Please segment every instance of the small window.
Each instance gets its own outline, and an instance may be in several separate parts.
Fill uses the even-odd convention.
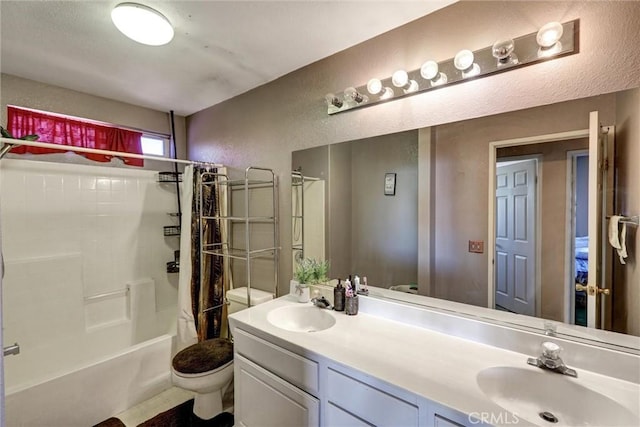
[[[163,158],[165,155],[165,140],[160,138],[152,137],[143,135],[141,138],[142,148],[143,153],[146,155],[162,156]]]

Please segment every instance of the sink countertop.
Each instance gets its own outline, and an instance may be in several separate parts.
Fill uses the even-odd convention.
[[[355,316],[347,316],[342,312],[326,311],[337,319],[335,325],[328,329],[311,333],[288,331],[272,325],[267,319],[268,313],[277,308],[287,306],[301,306],[294,296],[288,295],[233,314],[229,318],[232,328],[239,327],[267,339],[274,337],[322,357],[329,359],[466,414],[485,412],[501,414],[508,412],[490,400],[481,390],[476,381],[477,374],[484,369],[497,366],[530,369],[537,372],[542,370],[526,364],[527,358],[536,356],[523,354],[447,335],[424,328],[405,324],[362,312]],[[566,377],[567,381],[576,381],[582,386],[609,397],[629,409],[636,417],[640,417],[640,385],[583,370],[578,369],[578,379]],[[520,418],[521,426],[528,421]],[[548,371],[547,375],[560,375]],[[578,396],[567,396],[569,398],[581,398]]]

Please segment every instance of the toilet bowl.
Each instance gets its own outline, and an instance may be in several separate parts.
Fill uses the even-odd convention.
[[[185,374],[172,369],[172,381],[175,386],[195,392],[193,413],[201,419],[206,420],[213,418],[223,410],[222,403],[222,396],[232,381],[234,372],[233,361],[229,362],[217,369],[197,374]]]
[[[195,392],[193,413],[202,420],[209,420],[222,412],[222,396],[232,381],[234,372],[233,363],[233,346],[230,340],[222,338],[215,338],[191,345],[177,353],[173,360],[172,367],[172,381],[175,386]],[[229,314],[238,311],[247,307],[247,287],[233,289],[227,292],[227,298],[229,302]],[[251,289],[251,306],[265,302],[273,298],[272,294],[255,289]]]

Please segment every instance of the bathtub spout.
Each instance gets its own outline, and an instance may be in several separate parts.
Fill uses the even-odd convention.
[[[14,345],[8,346],[3,348],[3,354],[4,356],[13,355],[18,355],[20,352],[20,347],[18,343],[14,343]]]

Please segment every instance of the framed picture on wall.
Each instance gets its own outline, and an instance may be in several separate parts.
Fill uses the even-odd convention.
[[[384,194],[387,195],[391,195],[391,196],[395,195],[396,181],[396,173],[386,173],[385,175],[384,188]]]

